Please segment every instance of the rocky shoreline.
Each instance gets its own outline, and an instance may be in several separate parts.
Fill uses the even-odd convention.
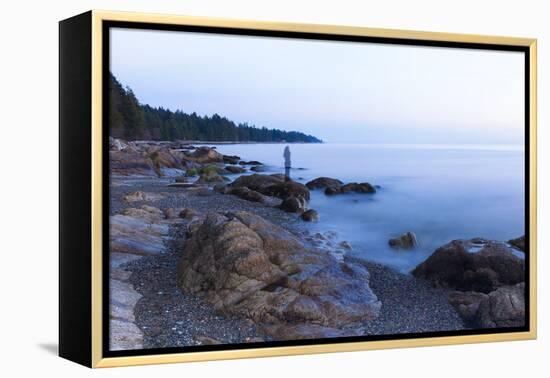
[[[111,236],[111,349],[133,349],[215,344],[257,342],[273,340],[446,331],[475,327],[516,326],[521,318],[520,288],[509,289],[510,281],[496,279],[489,293],[458,295],[457,291],[465,288],[443,284],[426,274],[406,275],[379,264],[348,257],[345,252],[352,247],[328,230],[323,234],[309,232],[307,222],[319,220],[319,214],[308,207],[310,190],[323,190],[327,196],[352,192],[375,195],[377,186],[369,183],[346,183],[330,178],[319,178],[304,185],[281,176],[258,173],[262,164],[257,161],[241,161],[239,157],[222,155],[212,148],[192,146],[184,143],[128,142],[111,139]],[[493,315],[503,297],[512,299],[514,315]],[[392,242],[399,248],[414,248],[415,234],[408,233]],[[485,264],[473,279],[480,281],[502,261],[497,257],[493,265]],[[485,322],[475,321],[479,307],[484,309]],[[507,249],[519,250],[515,245],[504,243]]]

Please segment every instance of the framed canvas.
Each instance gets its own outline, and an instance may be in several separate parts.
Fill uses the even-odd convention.
[[[60,22],[60,356],[90,367],[99,367],[527,339],[536,338],[536,39],[453,34],[326,25],[276,23],[164,15],[91,11]]]

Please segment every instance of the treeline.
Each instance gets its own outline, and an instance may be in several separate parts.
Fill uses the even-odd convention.
[[[195,113],[188,114],[181,111],[172,111],[161,107],[157,108],[140,104],[132,90],[128,87],[124,88],[111,73],[110,75],[109,86],[109,112],[110,136],[131,140],[193,140],[216,141],[255,142],[288,142],[321,143],[322,141],[313,136],[294,131],[284,131],[276,129],[258,128],[246,123],[237,125],[232,121],[215,113],[212,117],[200,116]]]

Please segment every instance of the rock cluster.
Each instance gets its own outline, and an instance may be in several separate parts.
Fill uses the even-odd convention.
[[[349,183],[345,184],[341,181],[337,179],[326,177],[320,177],[306,183],[307,187],[312,190],[317,189],[325,189],[325,194],[328,195],[344,194],[353,192],[358,193],[369,193],[371,194],[376,192],[376,188],[368,182],[358,183]]]
[[[354,324],[377,317],[381,304],[369,286],[369,275],[364,267],[335,259],[331,255],[315,249],[305,247],[294,235],[254,214],[243,212],[232,212],[224,214],[211,213],[197,226],[191,229],[184,245],[178,271],[180,285],[183,291],[201,296],[222,312],[243,316],[260,325],[279,339],[311,337],[313,330],[321,335],[340,334],[354,334]]]
[[[414,269],[412,274],[417,277],[423,278],[431,282],[436,286],[451,288],[456,290],[450,297],[450,301],[465,320],[481,327],[500,327],[523,326],[525,322],[525,264],[523,252],[511,245],[506,243],[475,238],[470,240],[455,240],[437,249],[429,258]]]

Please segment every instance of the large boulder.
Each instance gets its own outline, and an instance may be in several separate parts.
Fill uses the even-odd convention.
[[[241,176],[232,183],[231,184],[232,187],[246,187],[252,190],[254,190],[268,196],[273,196],[284,200],[285,199],[291,197],[299,197],[309,201],[310,197],[309,189],[304,185],[291,180],[284,181],[278,177],[270,175],[252,174],[253,175]]]
[[[355,323],[378,317],[381,304],[369,286],[369,274],[362,266],[336,260],[330,254],[305,247],[294,235],[256,215],[246,212],[232,212],[224,214],[212,213],[199,225],[190,230],[182,252],[178,267],[179,283],[183,291],[199,296],[211,303],[221,312],[246,317],[258,324],[289,328],[295,331],[294,338],[309,337],[308,331],[296,332],[297,325],[308,325],[335,329],[352,328]]]
[[[311,190],[318,189],[323,189],[329,187],[339,187],[343,185],[343,182],[337,179],[326,177],[320,177],[306,183],[305,185]]]
[[[376,190],[374,186],[367,182],[361,183],[350,183],[339,186],[330,186],[326,187],[325,192],[326,195],[331,195],[351,193],[351,192],[372,194],[376,192]]]
[[[474,291],[488,293],[503,285],[513,285],[525,281],[524,259],[517,255],[514,249],[505,243],[476,238],[469,240],[455,240],[439,248],[427,259],[412,271],[413,275],[430,281],[437,286],[447,287],[463,291]]]
[[[196,150],[189,154],[188,153],[188,158],[191,160],[201,164],[214,163],[222,163],[224,160],[223,155],[212,148],[208,147],[198,147]]]

